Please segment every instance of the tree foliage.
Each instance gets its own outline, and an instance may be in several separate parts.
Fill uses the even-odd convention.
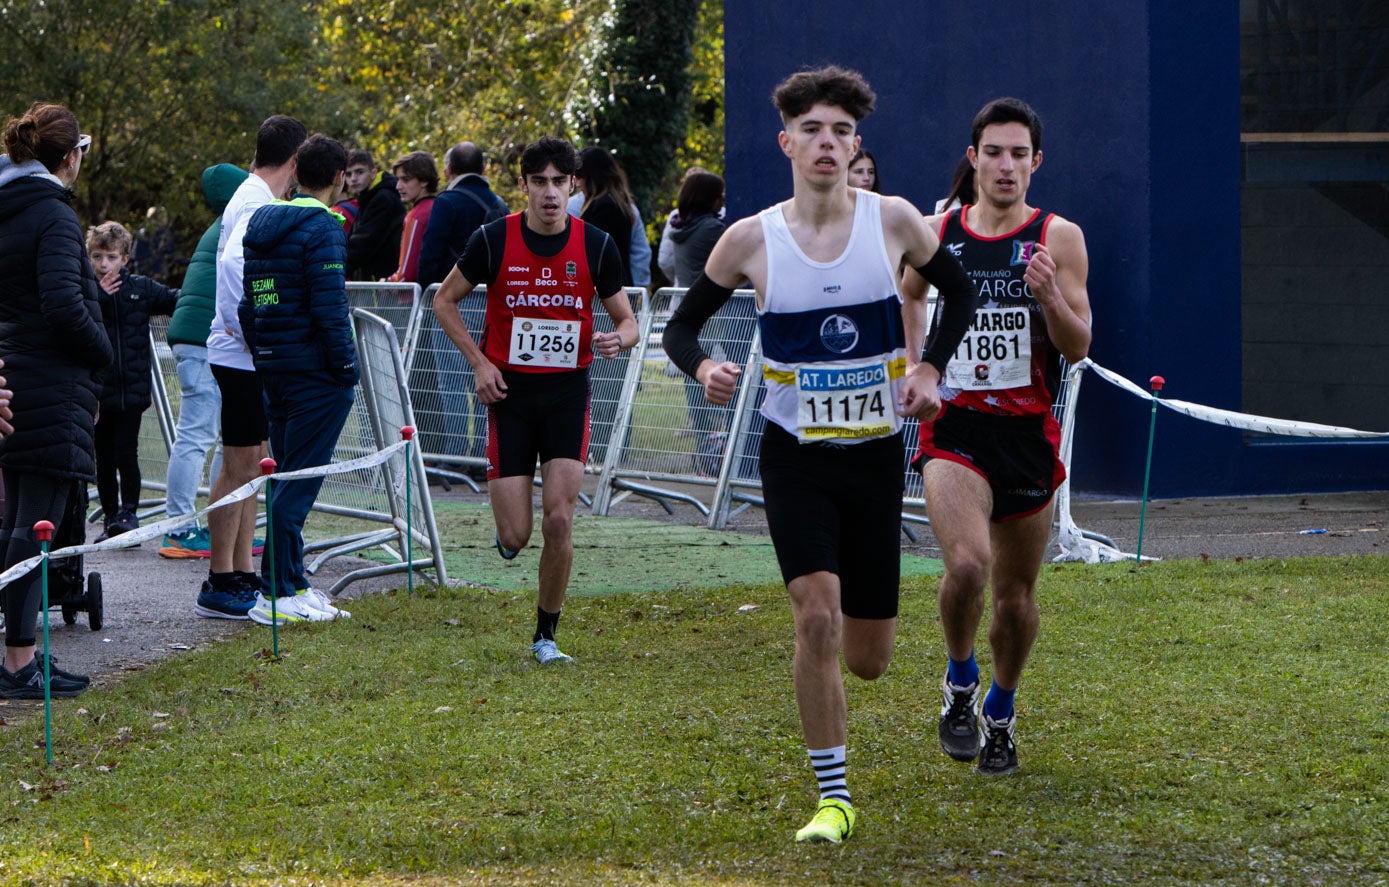
[[[623,166],[636,200],[646,217],[651,217],[652,199],[685,135],[690,106],[692,45],[701,5],[685,0],[619,0],[613,24],[594,74],[594,88],[583,111],[583,126],[594,142],[608,148]]]
[[[78,213],[86,224],[114,218],[136,228],[150,205],[165,206],[185,251],[211,219],[199,187],[201,171],[214,162],[250,163],[258,123],[273,113],[293,114],[308,126],[370,151],[384,166],[410,150],[426,150],[439,159],[458,140],[473,140],[488,153],[494,187],[516,207],[515,166],[521,147],[546,133],[585,142],[599,137],[620,155],[647,208],[668,205],[679,180],[671,160],[696,155],[713,167],[722,149],[721,0],[261,0],[225,4],[202,0],[0,0],[0,111],[15,116],[37,99],[61,102],[71,108],[94,143],[76,187]],[[693,129],[685,126],[693,101]]]
[[[302,94],[300,83],[312,68],[314,32],[312,9],[272,0],[243,0],[237,4],[143,0],[114,3],[80,0],[59,3],[6,0],[0,7],[0,93],[7,114],[20,114],[34,100],[58,101],[74,111],[83,130],[93,135],[93,147],[76,186],[78,215],[91,224],[112,218],[136,226],[148,205],[165,205],[173,216],[206,225],[209,214],[199,186],[203,167],[222,160],[249,163],[255,129],[264,117],[276,112],[305,114],[313,97]]]
[[[600,48],[611,0],[549,0],[398,3],[393,0],[334,0],[323,31],[328,60],[324,80],[351,97],[353,118],[340,119],[338,131],[385,162],[410,150],[425,150],[439,158],[456,142],[466,139],[482,145],[493,165],[495,186],[514,203],[514,166],[522,147],[542,135],[572,136],[574,100],[587,89],[587,72]]]

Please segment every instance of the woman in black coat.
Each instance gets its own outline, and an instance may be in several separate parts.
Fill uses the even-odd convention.
[[[94,476],[94,421],[98,406],[97,372],[112,361],[112,348],[102,323],[94,273],[87,259],[81,227],[70,205],[72,190],[91,139],[80,133],[74,115],[61,105],[35,103],[23,117],[10,119],[3,132],[7,155],[0,158],[0,355],[4,356],[12,401],[14,431],[0,443],[0,466],[6,493],[5,514],[0,526],[0,551],[5,569],[41,552],[32,528],[40,519],[52,522],[64,538],[64,515],[83,513],[86,485]],[[37,619],[41,601],[41,573],[35,568],[1,589],[5,619],[5,653],[0,675],[0,698],[43,698],[45,681],[44,657],[36,655]],[[87,686],[87,679],[53,667],[47,685],[53,696],[74,696]]]

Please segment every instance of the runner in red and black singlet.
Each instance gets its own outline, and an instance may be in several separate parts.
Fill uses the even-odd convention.
[[[572,567],[572,519],[583,477],[589,434],[589,390],[587,369],[595,353],[610,358],[637,342],[638,327],[622,283],[621,257],[610,236],[569,216],[566,209],[578,157],[569,143],[547,137],[528,147],[522,156],[520,187],[527,200],[527,210],[485,225],[473,234],[460,260],[441,285],[432,305],[441,327],[473,367],[479,401],[487,406],[487,448],[489,493],[497,529],[496,548],[503,558],[513,559],[529,541],[533,526],[532,486],[537,459],[541,469],[544,545],[539,562],[539,598],[532,652],[541,664],[570,660],[556,646],[554,635]],[[478,285],[487,285],[487,306],[479,343],[467,329],[457,306]],[[615,326],[613,333],[594,333],[593,299],[601,298]]]
[[[976,204],[931,219],[945,247],[958,256],[981,298],[971,326],[947,367],[941,386],[942,409],[933,421],[922,422],[917,467],[922,471],[928,515],[946,566],[939,588],[939,605],[949,659],[943,685],[938,734],[944,752],[959,761],[977,760],[980,773],[999,776],[1016,770],[1014,695],[1040,623],[1034,592],[1049,533],[1054,490],[1066,475],[1057,453],[1059,429],[1051,414],[1062,357],[1073,363],[1085,357],[1090,344],[1087,255],[1081,228],[1058,216],[1045,214],[1025,203],[1031,175],[1041,165],[1041,121],[1025,101],[1003,98],[987,104],[975,117],[967,156],[975,171]],[[992,588],[989,632],[993,669],[992,683],[981,704],[981,678],[973,646],[983,614],[985,585]],[[903,279],[903,295],[924,290],[924,282],[909,269]],[[920,340],[921,331],[908,329],[908,344]]]

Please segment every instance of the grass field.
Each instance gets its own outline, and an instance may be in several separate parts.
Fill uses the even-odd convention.
[[[1019,696],[1019,774],[989,781],[941,754],[934,734],[942,653],[931,577],[907,580],[893,667],[876,683],[849,680],[849,780],[861,815],[859,833],[844,846],[797,846],[790,838],[813,810],[814,786],[800,738],[790,687],[791,625],[779,584],[570,598],[560,632],[574,665],[541,669],[527,657],[534,593],[429,589],[357,600],[352,621],[282,631],[280,660],[267,659],[263,628],[55,705],[55,765],[44,764],[41,710],[0,707],[0,884],[735,884],[1036,883],[1369,884],[1389,881],[1389,727],[1383,693],[1389,676],[1389,573],[1382,558],[1045,567],[1042,580],[1043,630]]]

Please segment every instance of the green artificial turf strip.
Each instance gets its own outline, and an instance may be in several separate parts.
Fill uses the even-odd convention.
[[[653,520],[579,515],[574,519],[574,559],[569,595],[580,596],[636,591],[662,591],[739,584],[780,583],[781,577],[771,540],[765,537]],[[440,538],[449,540],[443,549],[449,578],[500,590],[536,589],[542,540],[538,515],[530,544],[515,560],[502,560],[494,546],[495,526],[490,508],[481,505],[437,502],[434,509]],[[903,576],[938,575],[944,567],[939,560],[904,554],[902,561]]]

